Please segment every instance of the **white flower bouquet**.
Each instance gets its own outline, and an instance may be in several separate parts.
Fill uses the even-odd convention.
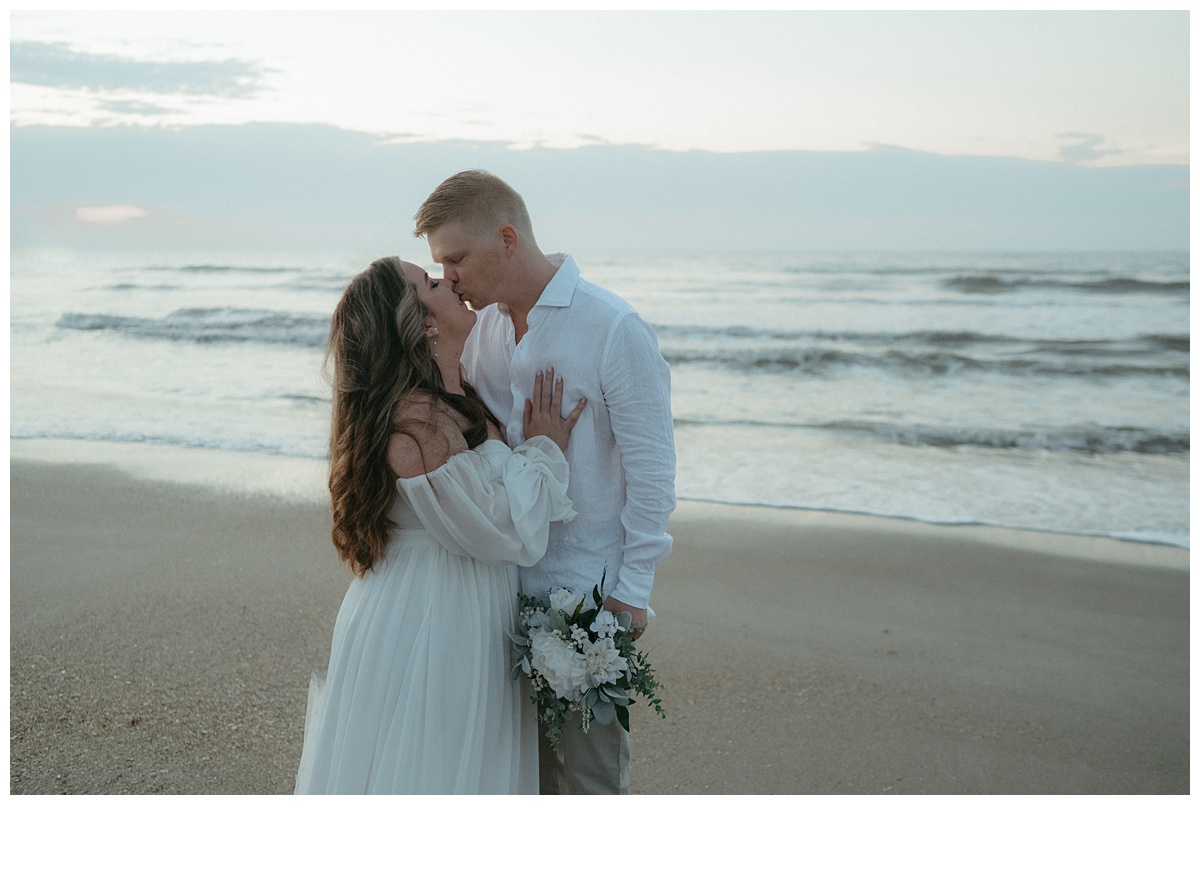
[[[520,633],[512,635],[513,679],[523,673],[530,678],[535,692],[531,699],[539,708],[538,718],[546,724],[548,740],[556,747],[566,722],[579,711],[582,730],[586,733],[592,720],[607,725],[614,717],[629,731],[628,708],[634,701],[631,694],[644,696],[662,718],[666,717],[656,693],[660,687],[643,653],[636,651],[630,631],[631,618],[627,612],[616,614],[603,609],[603,578],[589,595],[582,591],[563,588],[551,590],[548,603],[520,593]]]

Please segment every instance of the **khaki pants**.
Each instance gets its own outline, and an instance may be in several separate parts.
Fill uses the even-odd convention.
[[[544,795],[565,794],[628,794],[629,786],[630,736],[615,719],[607,726],[592,721],[587,734],[582,733],[577,715],[564,726],[557,752],[552,750],[545,736],[545,725],[539,722],[539,749],[540,793]]]

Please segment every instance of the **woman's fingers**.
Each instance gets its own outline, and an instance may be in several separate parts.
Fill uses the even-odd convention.
[[[563,379],[560,377],[555,381],[553,374],[553,370],[551,370],[550,379],[552,383],[551,388],[551,400],[550,407],[552,415],[562,415],[562,399],[564,387]]]
[[[586,397],[581,397],[576,406],[563,422],[568,431],[572,429],[579,419],[586,405]]]
[[[541,408],[543,411],[557,415],[558,413],[553,411],[554,399],[554,393],[557,386],[561,387],[561,379],[559,379],[556,386],[555,370],[549,367],[544,374],[544,381],[541,390],[542,399]]]
[[[535,375],[532,403],[534,409],[539,412],[544,411],[542,403],[543,381],[543,371],[538,371]]]
[[[564,381],[551,369],[535,372],[532,398],[525,400],[523,420],[524,431],[526,439],[539,435],[546,435],[565,452],[572,429],[578,421],[587,403],[586,397],[581,398],[567,417],[562,415],[562,403],[565,387]]]
[[[571,426],[576,423],[586,404],[586,397],[581,398],[570,414],[564,417],[562,413],[562,403],[565,387],[564,379],[560,376],[556,376],[554,368],[536,372],[532,396],[526,403],[526,414],[531,418],[534,414],[543,415],[552,420],[558,419]]]
[[[536,411],[557,416],[561,415],[561,406],[564,387],[564,382],[560,375],[557,379],[554,368],[549,368],[543,372],[539,370],[535,375],[532,402],[533,407]]]

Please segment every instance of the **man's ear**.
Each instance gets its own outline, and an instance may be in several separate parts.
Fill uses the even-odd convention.
[[[504,246],[506,257],[511,258],[515,254],[520,242],[520,234],[512,225],[506,224],[501,227],[499,232]]]

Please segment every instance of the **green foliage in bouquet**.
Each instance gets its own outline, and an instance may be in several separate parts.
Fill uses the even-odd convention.
[[[613,613],[603,610],[605,574],[589,595],[563,588],[550,591],[550,603],[520,593],[520,633],[512,635],[513,679],[523,671],[530,679],[536,693],[530,698],[538,707],[538,717],[547,727],[547,736],[553,746],[558,746],[563,728],[577,710],[581,715],[581,729],[586,733],[592,720],[608,725],[614,717],[627,732],[629,728],[628,707],[634,703],[634,696],[643,696],[661,717],[667,717],[657,694],[661,687],[644,652],[638,651],[630,631],[631,617],[627,612]]]

